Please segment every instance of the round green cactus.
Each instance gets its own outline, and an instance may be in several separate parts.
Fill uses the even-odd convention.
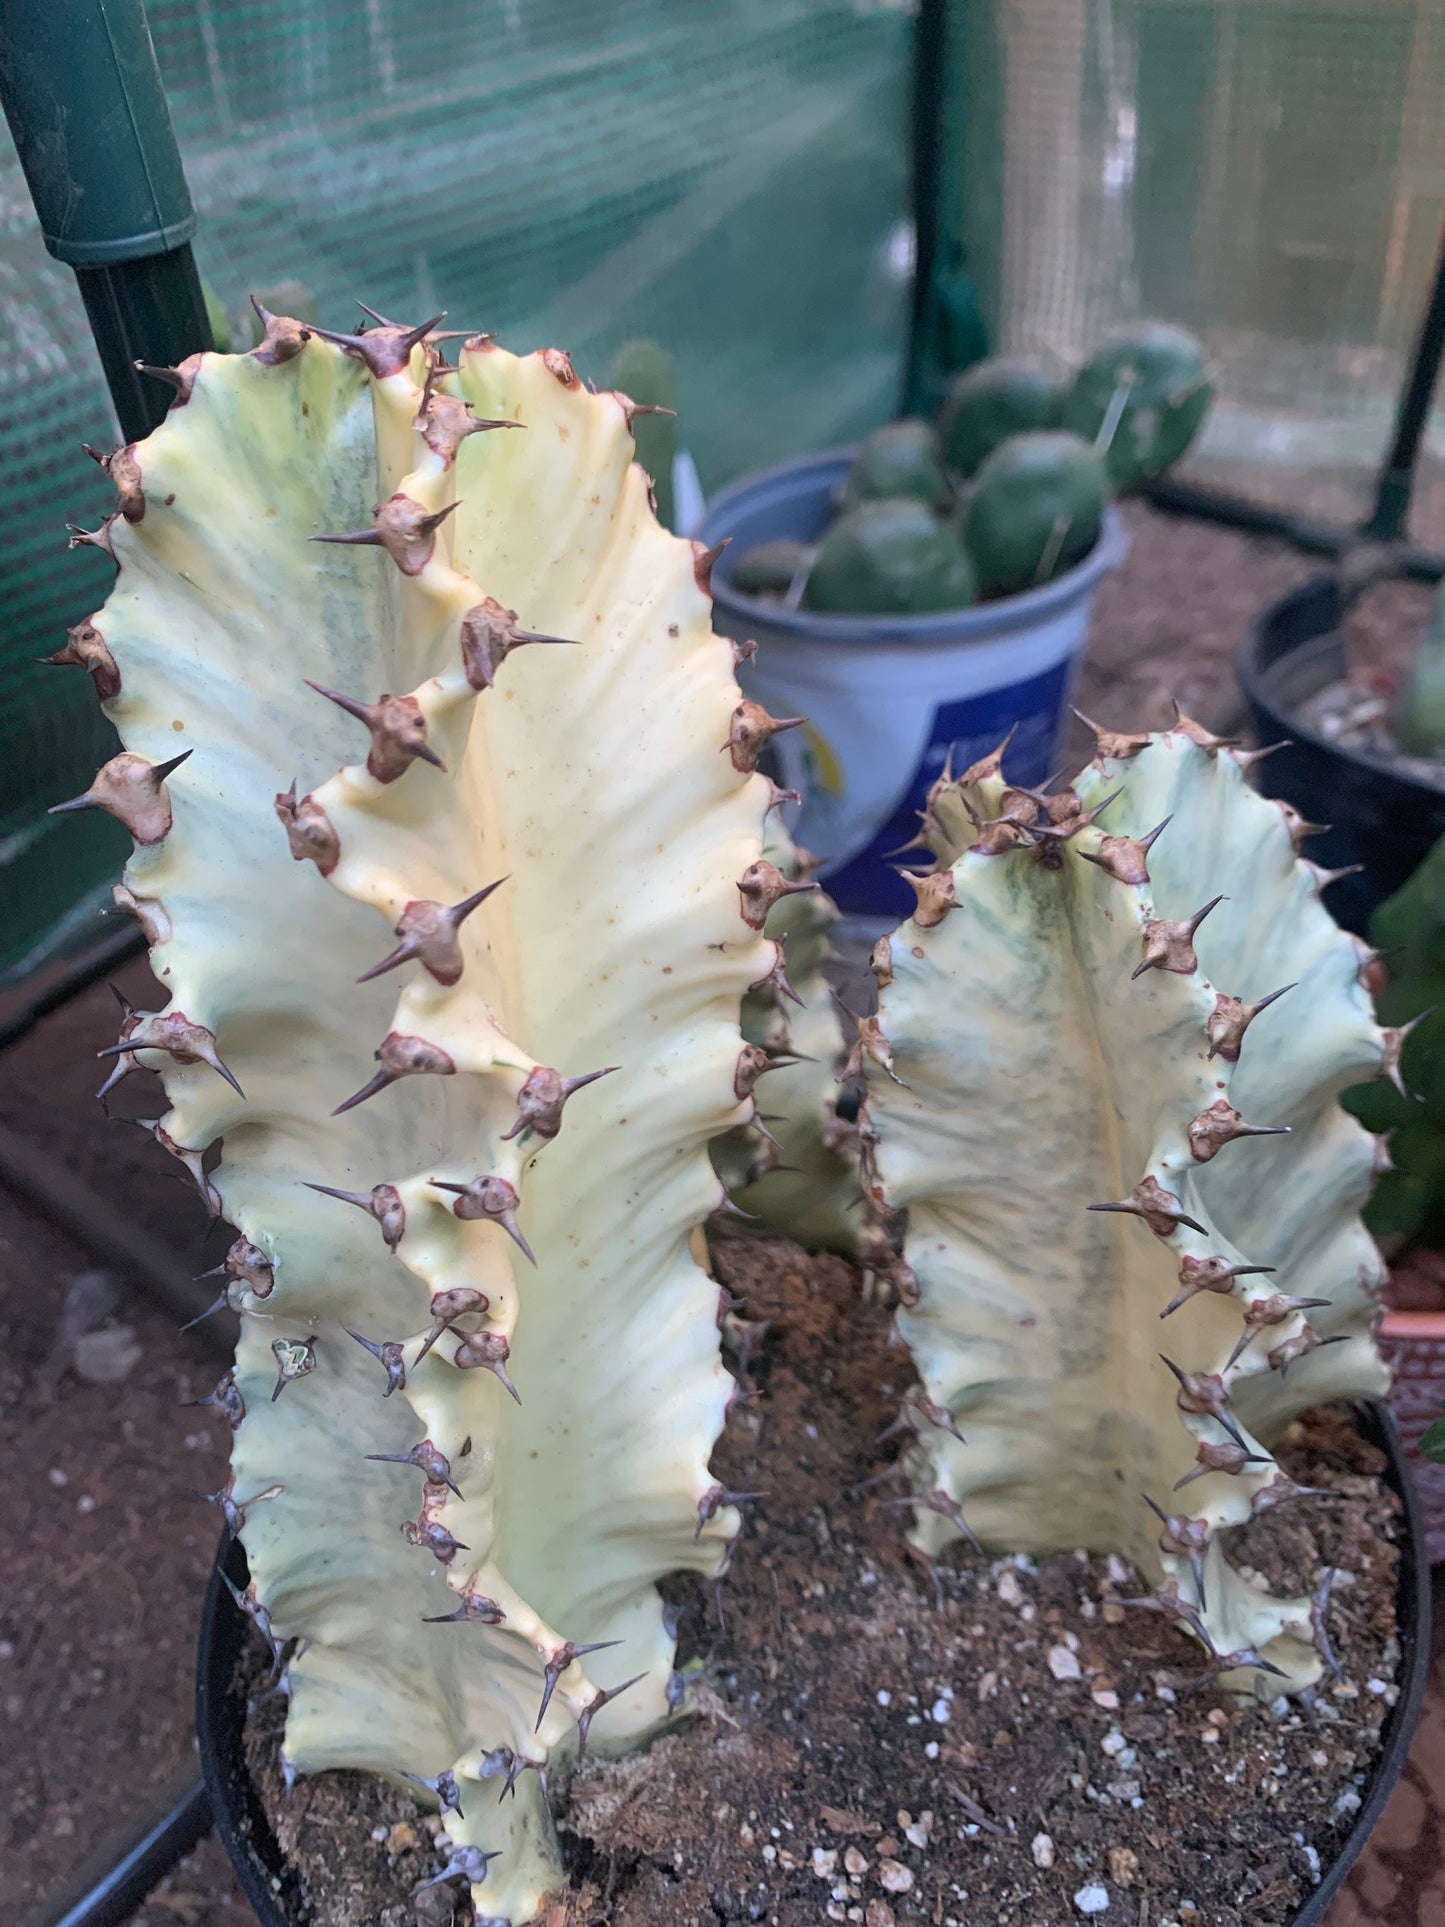
[[[793,540],[780,539],[756,545],[743,553],[731,567],[728,578],[730,586],[740,593],[753,596],[782,596],[787,593],[804,562],[807,552],[803,544]]]
[[[949,489],[940,463],[935,433],[928,423],[910,418],[884,425],[867,437],[860,447],[849,470],[842,497],[846,506],[872,500],[912,498],[934,507],[945,501]]]
[[[972,477],[996,447],[1013,435],[1056,427],[1061,420],[1064,398],[1062,387],[1037,363],[1024,357],[994,356],[977,363],[956,376],[950,386],[940,420],[939,438],[944,464],[951,473],[963,478]]]
[[[1116,331],[1088,359],[1078,373],[1064,406],[1063,425],[1089,441],[1102,440],[1110,478],[1115,488],[1124,492],[1159,476],[1183,456],[1201,430],[1214,394],[1199,342],[1183,328],[1159,320],[1146,320]]]
[[[1109,489],[1102,459],[1088,443],[1068,432],[1047,430],[1015,435],[995,448],[985,461],[965,498],[960,531],[984,592],[997,595],[1017,593],[1044,583],[1083,560],[1098,540]]]
[[[805,596],[806,605],[817,612],[856,615],[919,615],[966,607],[976,598],[975,570],[955,532],[920,501],[904,499],[864,502],[845,510],[826,532],[809,576]]]

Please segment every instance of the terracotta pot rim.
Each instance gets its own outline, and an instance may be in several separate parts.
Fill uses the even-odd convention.
[[[1385,1310],[1380,1329],[1381,1335],[1384,1339],[1445,1341],[1445,1312],[1429,1312],[1398,1310]]]

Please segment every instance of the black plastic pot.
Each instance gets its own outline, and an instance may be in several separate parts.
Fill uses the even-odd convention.
[[[232,1681],[247,1623],[219,1578],[222,1571],[242,1589],[249,1577],[241,1544],[226,1535],[222,1540],[204,1605],[198,1655],[197,1724],[202,1769],[219,1837],[262,1927],[301,1927],[305,1919],[296,1880],[269,1825],[244,1759],[245,1697],[233,1690]],[[1316,1927],[1371,1835],[1402,1771],[1422,1706],[1430,1660],[1430,1588],[1421,1512],[1407,1474],[1400,1437],[1387,1407],[1359,1405],[1357,1413],[1362,1434],[1388,1455],[1387,1482],[1404,1500],[1404,1520],[1397,1603],[1401,1658],[1398,1699],[1385,1724],[1383,1749],[1373,1779],[1342,1850],[1290,1926]]]
[[[1263,793],[1289,801],[1307,821],[1331,825],[1329,832],[1309,839],[1308,857],[1328,870],[1359,864],[1361,871],[1330,886],[1324,901],[1338,921],[1363,936],[1372,910],[1401,887],[1445,830],[1445,788],[1408,776],[1388,761],[1331,743],[1301,721],[1302,706],[1319,691],[1347,674],[1341,627],[1347,604],[1334,577],[1318,577],[1281,599],[1261,617],[1237,654],[1237,677],[1252,710],[1261,744],[1288,743],[1257,766]]]
[[[196,1727],[203,1779],[210,1797],[215,1829],[246,1897],[263,1927],[290,1927],[305,1920],[299,1883],[274,1835],[244,1757],[246,1698],[232,1683],[249,1624],[223,1582],[222,1574],[243,1592],[250,1580],[243,1545],[226,1530],[222,1536],[203,1605],[197,1660]]]

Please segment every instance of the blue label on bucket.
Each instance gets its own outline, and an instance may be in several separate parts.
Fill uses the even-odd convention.
[[[906,867],[919,853],[899,854],[900,847],[915,836],[929,790],[942,772],[951,750],[953,771],[960,772],[997,747],[1012,725],[1017,727],[1005,760],[1005,774],[1014,782],[1035,787],[1054,773],[1049,766],[1061,728],[1074,661],[1066,659],[1031,679],[939,706],[935,711],[925,747],[910,783],[893,813],[866,846],[834,870],[821,873],[826,890],[845,912],[902,918],[914,908],[914,892],[896,873],[898,865]]]

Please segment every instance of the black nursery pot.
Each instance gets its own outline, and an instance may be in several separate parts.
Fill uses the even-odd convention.
[[[1326,686],[1345,677],[1347,665],[1341,630],[1347,603],[1333,577],[1319,577],[1279,600],[1260,618],[1238,652],[1237,678],[1252,710],[1261,744],[1287,743],[1257,766],[1263,793],[1288,801],[1307,821],[1331,825],[1328,832],[1309,839],[1309,859],[1331,870],[1359,864],[1362,870],[1331,885],[1324,901],[1338,922],[1364,936],[1371,912],[1406,881],[1445,830],[1445,788],[1410,777],[1386,760],[1333,744],[1300,721],[1304,704]]]
[[[243,1547],[227,1533],[223,1535],[204,1603],[198,1653],[196,1718],[201,1765],[217,1832],[241,1886],[262,1927],[303,1927],[307,1920],[298,1881],[274,1835],[243,1756],[246,1698],[232,1683],[248,1625],[222,1581],[222,1572],[241,1590],[250,1582]],[[1369,1839],[1400,1776],[1421,1711],[1430,1661],[1430,1591],[1422,1515],[1406,1470],[1400,1437],[1387,1407],[1360,1404],[1355,1409],[1361,1434],[1387,1455],[1386,1483],[1402,1498],[1404,1513],[1397,1605],[1401,1658],[1398,1701],[1386,1719],[1382,1751],[1354,1824],[1340,1852],[1289,1927],[1316,1927]]]

